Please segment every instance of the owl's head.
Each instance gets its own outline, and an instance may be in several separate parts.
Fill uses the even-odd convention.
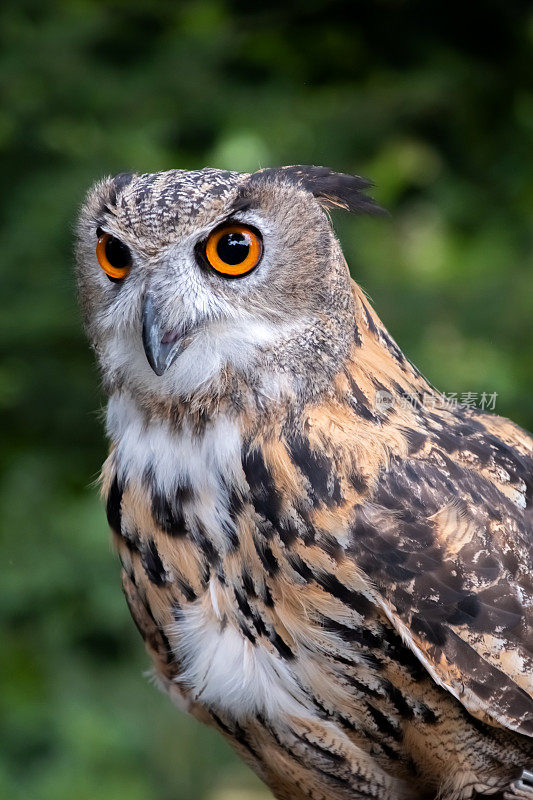
[[[142,397],[176,401],[229,390],[235,382],[243,381],[268,396],[322,385],[338,367],[351,343],[354,307],[348,270],[325,209],[336,206],[363,213],[379,210],[363,190],[370,184],[360,177],[339,174],[325,168],[300,166],[263,170],[249,175],[212,169],[196,171],[173,170],[155,174],[123,174],[103,180],[91,188],[81,213],[78,231],[77,266],[79,293],[89,338],[97,354],[107,392],[125,388]]]

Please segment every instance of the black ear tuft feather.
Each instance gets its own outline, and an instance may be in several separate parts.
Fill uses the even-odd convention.
[[[371,181],[359,176],[335,172],[329,168],[307,165],[296,165],[276,168],[267,168],[254,173],[250,179],[270,179],[289,182],[311,192],[324,208],[339,208],[358,213],[381,214],[386,212],[364,191],[372,186]]]

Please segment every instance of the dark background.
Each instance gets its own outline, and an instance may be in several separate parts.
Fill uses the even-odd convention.
[[[0,375],[1,447],[0,671],[0,796],[18,800],[258,800],[269,795],[216,735],[180,715],[141,675],[149,664],[122,598],[103,512],[93,483],[106,452],[99,416],[103,402],[91,356],[81,331],[72,277],[73,225],[86,188],[103,174],[212,166],[242,170],[287,163],[317,163],[370,176],[376,183],[375,197],[391,211],[391,218],[362,220],[337,213],[333,218],[354,275],[371,297],[395,338],[435,385],[447,392],[498,392],[496,411],[533,429],[532,266],[533,157],[532,6],[515,2],[322,2],[253,4],[224,1],[182,2],[4,0],[0,14],[0,145],[2,152]]]

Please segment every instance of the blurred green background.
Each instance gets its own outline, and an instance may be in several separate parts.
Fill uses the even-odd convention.
[[[149,663],[122,599],[103,511],[92,483],[106,452],[99,416],[103,403],[93,362],[81,331],[72,277],[72,233],[77,211],[88,184],[106,173],[214,166],[242,170],[287,163],[317,163],[370,176],[376,183],[375,197],[392,212],[390,219],[333,217],[353,271],[404,350],[439,388],[448,392],[498,392],[497,411],[533,429],[533,350],[531,332],[533,301],[533,11],[529,3],[491,1],[453,4],[440,2],[271,2],[267,6],[218,0],[183,2],[4,0],[0,13],[0,146],[2,150],[0,401],[2,415],[1,490],[0,796],[16,800],[259,800],[269,795],[217,736],[181,715],[142,676]]]

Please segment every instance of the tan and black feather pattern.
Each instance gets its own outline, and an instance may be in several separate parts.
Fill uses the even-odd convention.
[[[459,405],[453,410],[432,408],[420,403],[410,404],[407,419],[399,412],[381,420],[374,399],[378,387],[397,395],[403,387],[390,381],[396,371],[401,382],[403,372],[390,362],[365,396],[361,388],[360,369],[354,353],[353,366],[339,379],[340,391],[325,404],[305,409],[294,431],[282,437],[281,443],[303,480],[307,497],[295,501],[314,510],[307,514],[314,539],[355,565],[376,589],[375,600],[435,679],[455,695],[473,715],[533,736],[533,546],[532,517],[533,439],[507,421]],[[375,430],[367,442],[361,440],[362,420]],[[275,506],[274,494],[269,499],[270,508]],[[281,486],[277,495],[287,497]],[[283,459],[277,454],[278,470]],[[373,474],[365,472],[372,464]]]
[[[374,761],[391,775],[397,797],[404,783],[417,774],[421,786],[430,781],[423,768],[429,755],[420,735],[412,733],[414,757],[404,753],[406,729],[446,728],[454,718],[459,739],[471,728],[432,686],[433,680],[447,690],[480,720],[531,735],[533,719],[530,634],[531,614],[531,542],[528,531],[531,460],[528,436],[508,423],[462,408],[442,411],[412,403],[381,411],[374,398],[377,391],[429,392],[428,384],[390,347],[373,354],[376,376],[367,374],[363,359],[350,359],[327,398],[256,427],[248,421],[242,452],[243,482],[228,489],[230,551],[222,558],[200,526],[191,542],[187,509],[194,503],[192,490],[183,489],[168,499],[150,490],[150,480],[130,498],[127,487],[118,495],[116,475],[107,494],[110,519],[126,566],[125,585],[130,607],[141,630],[152,618],[163,635],[142,629],[160,673],[174,681],[181,670],[167,636],[183,605],[202,603],[214,571],[218,576],[218,603],[254,648],[260,645],[287,662],[320,717],[326,714],[363,753],[371,740]],[[247,750],[246,760],[264,765],[266,739],[279,743],[294,735],[294,721],[283,735],[263,722],[253,759]],[[379,331],[361,328],[359,347],[378,347]],[[231,740],[231,720],[223,721],[221,711],[210,709],[215,722]],[[236,746],[242,750],[258,723],[243,725]],[[511,777],[516,772],[507,740],[500,743]],[[326,731],[320,732],[325,750],[333,746]],[[202,719],[206,712],[196,697],[193,705]],[[127,588],[132,580],[137,587],[134,603]]]

